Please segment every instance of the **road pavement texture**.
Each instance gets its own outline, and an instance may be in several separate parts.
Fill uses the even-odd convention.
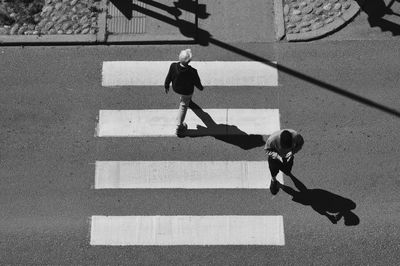
[[[213,45],[205,47],[198,45],[142,46],[1,48],[1,89],[2,126],[0,198],[1,204],[0,251],[2,264],[59,264],[68,265],[145,264],[172,265],[195,264],[234,265],[274,264],[279,265],[395,265],[399,259],[399,202],[398,161],[399,147],[393,143],[399,137],[399,93],[397,89],[399,55],[392,47],[398,46],[398,40],[383,41],[317,42],[305,44],[230,44],[229,50]],[[274,197],[268,190],[268,170],[261,142],[245,147],[241,143],[250,141],[251,128],[245,129],[241,120],[234,123],[244,137],[241,141],[208,131],[199,136],[182,138],[141,136],[99,137],[100,110],[176,110],[178,98],[172,93],[165,95],[162,85],[104,86],[104,61],[143,61],[150,65],[155,61],[175,61],[180,49],[191,48],[195,56],[193,63],[200,62],[250,61],[254,58],[264,58],[266,67],[278,63],[278,85],[217,85],[216,77],[200,75],[203,81],[214,80],[203,92],[195,92],[194,101],[219,124],[225,124],[210,109],[279,109],[280,128],[295,128],[305,137],[304,149],[296,156],[293,174],[313,193],[295,197],[300,191],[290,178],[283,176],[283,184],[295,190],[282,190]],[[188,232],[201,233],[199,217],[214,218],[213,223],[222,227],[229,221],[233,231],[223,231],[218,239],[182,236],[165,246],[160,242],[135,242],[131,224],[151,220],[155,226],[141,231],[146,237],[153,230],[166,228],[163,224],[168,223]],[[178,184],[164,177],[154,178],[144,170],[137,170],[140,177],[149,176],[146,180],[132,182],[133,170],[147,168],[145,163],[157,165],[171,161],[176,164],[195,164],[196,169],[207,168],[210,175],[201,170],[187,175],[192,178],[184,182],[192,188],[164,188]],[[360,222],[348,227],[343,217],[336,225],[318,212],[322,207],[315,205],[315,197],[321,201],[345,200]],[[113,242],[99,233],[117,218],[124,229],[116,232]],[[245,167],[260,181],[251,188],[244,187]],[[217,180],[231,177],[236,180],[238,188],[225,188],[235,182],[216,184]],[[262,167],[254,165],[265,162],[265,188],[259,188],[262,184]],[[175,169],[168,165],[153,170],[168,174]],[[115,180],[104,180],[104,172],[98,169],[106,169]],[[227,162],[231,163],[223,175],[217,174]],[[171,247],[188,239],[194,242]],[[256,234],[253,229],[266,229]]]

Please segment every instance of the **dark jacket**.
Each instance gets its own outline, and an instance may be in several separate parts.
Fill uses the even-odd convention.
[[[190,66],[184,67],[178,62],[175,62],[170,65],[169,71],[165,80],[165,89],[169,89],[170,84],[172,81],[172,87],[175,92],[179,94],[185,95],[189,95],[193,94],[195,85],[199,90],[204,90],[202,85],[196,69]]]

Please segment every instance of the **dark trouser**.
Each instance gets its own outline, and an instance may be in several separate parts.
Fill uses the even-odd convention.
[[[288,162],[284,157],[283,162],[283,163],[278,159],[274,159],[270,156],[268,156],[268,161],[269,167],[271,174],[272,178],[275,180],[276,177],[280,170],[285,173],[291,172],[293,165],[294,161],[294,157]]]

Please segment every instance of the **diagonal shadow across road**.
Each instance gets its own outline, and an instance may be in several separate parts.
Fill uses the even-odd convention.
[[[247,58],[254,61],[257,61],[272,67],[276,67],[279,71],[298,78],[321,88],[363,104],[399,118],[400,118],[400,111],[394,108],[386,106],[362,96],[309,76],[283,65],[279,65],[267,59],[214,38],[213,38],[211,33],[198,27],[198,18],[206,18],[211,14],[205,13],[205,5],[199,5],[197,0],[191,0],[190,8],[186,6],[186,10],[188,10],[196,15],[196,18],[194,23],[183,20],[178,17],[180,13],[179,8],[182,4],[182,0],[174,3],[174,7],[165,5],[156,1],[150,0],[137,0],[140,2],[146,3],[163,10],[167,10],[171,14],[175,16],[175,19],[169,17],[133,3],[127,5],[125,1],[111,0],[123,14],[131,14],[133,10],[171,25],[177,27],[184,36],[193,39],[198,44],[205,46],[214,45]]]

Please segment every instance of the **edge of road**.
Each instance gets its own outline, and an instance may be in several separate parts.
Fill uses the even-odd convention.
[[[164,39],[157,38],[156,36],[140,36],[139,40],[132,36],[107,36],[107,7],[108,1],[104,0],[102,2],[103,10],[98,17],[98,32],[94,34],[66,35],[68,34],[54,35],[0,35],[0,45],[54,45],[58,44],[62,45],[75,44],[106,44],[130,42],[145,42],[160,41],[164,40],[169,41],[168,36],[163,36]],[[338,30],[355,17],[360,12],[360,7],[355,0],[351,0],[351,6],[340,16],[336,17],[334,21],[320,28],[310,31],[295,33],[287,33],[285,26],[285,20],[289,19],[284,17],[289,11],[285,9],[285,0],[274,0],[274,11],[273,9],[275,32],[275,37],[276,41],[285,40],[290,42],[297,41],[307,41],[321,38]]]

